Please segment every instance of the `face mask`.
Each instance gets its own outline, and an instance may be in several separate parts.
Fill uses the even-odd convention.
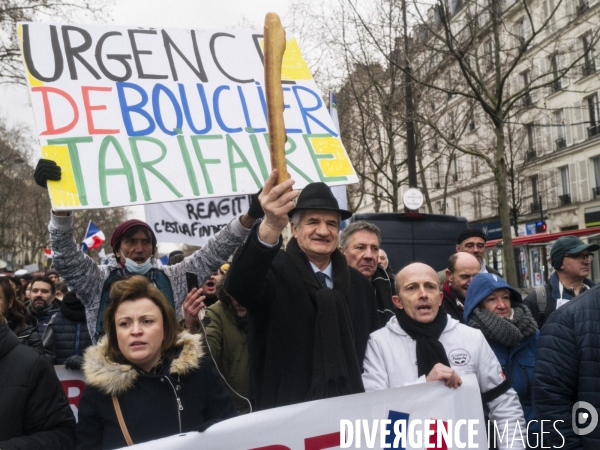
[[[144,263],[138,264],[132,260],[126,257],[125,267],[130,273],[142,275],[149,271],[152,267],[150,256]]]

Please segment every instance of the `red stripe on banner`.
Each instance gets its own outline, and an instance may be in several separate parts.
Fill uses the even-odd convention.
[[[329,448],[340,447],[340,432],[338,431],[333,433],[321,435],[305,439],[305,450],[320,450]]]
[[[436,421],[430,425],[430,430],[434,431],[434,435],[430,435],[429,442],[430,448],[441,450],[448,450],[448,444],[443,436],[439,439],[442,441],[440,447],[437,446],[438,436],[439,431],[437,427],[438,421],[435,419],[430,419]],[[444,428],[447,433],[448,430],[448,422],[442,421]]]

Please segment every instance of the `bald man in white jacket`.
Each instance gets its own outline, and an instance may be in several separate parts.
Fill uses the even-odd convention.
[[[480,389],[489,409],[489,419],[496,422],[501,435],[508,422],[507,433],[503,433],[503,438],[496,436],[497,448],[502,449],[524,448],[518,429],[514,442],[513,437],[518,422],[524,439],[527,435],[524,415],[516,393],[505,380],[500,364],[480,331],[466,326],[447,316],[447,322],[438,339],[446,353],[449,366],[441,363],[435,364],[428,374],[419,376],[417,360],[417,342],[401,327],[397,317],[392,317],[385,327],[371,334],[368,344],[364,364],[363,382],[366,391],[393,388],[419,383],[442,380],[450,388],[458,388],[462,382],[460,375],[476,374]],[[428,265],[416,263],[408,266],[398,273],[396,280],[399,296],[393,296],[393,303],[408,316],[417,327],[433,323],[437,316],[443,295],[440,291],[436,272]]]

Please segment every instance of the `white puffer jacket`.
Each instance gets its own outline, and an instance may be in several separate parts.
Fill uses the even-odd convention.
[[[416,343],[400,326],[396,317],[392,317],[385,327],[371,334],[367,347],[364,363],[363,383],[366,391],[385,389],[426,382],[426,375],[418,376]],[[439,339],[445,349],[451,366],[459,375],[476,374],[481,392],[485,393],[501,384],[504,380],[500,364],[481,331],[466,326],[448,316],[448,322]],[[501,444],[498,439],[499,449],[520,448],[521,440],[511,441],[518,421],[524,437],[526,436],[526,425],[523,412],[516,392],[512,388],[487,404],[490,410],[489,418],[496,421],[501,434],[508,419],[508,427]],[[520,436],[518,429],[515,437]]]

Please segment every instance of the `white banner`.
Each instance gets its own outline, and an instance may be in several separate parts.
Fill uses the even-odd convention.
[[[335,448],[387,448],[385,442],[392,444],[398,439],[394,448],[420,449],[431,443],[436,444],[432,448],[488,448],[480,392],[475,375],[462,376],[463,385],[457,389],[448,388],[441,382],[425,383],[399,388],[310,402],[258,412],[221,422],[202,433],[194,432],[153,441],[129,447],[152,450],[222,449],[285,450],[314,450]],[[438,429],[443,427],[452,435],[446,440]],[[341,429],[346,437],[346,445],[340,446]],[[437,445],[439,435],[441,446]]]
[[[243,30],[202,30],[129,27],[110,25],[77,25],[38,23],[19,23],[18,30],[31,101],[34,112],[41,156],[56,161],[62,170],[62,180],[47,182],[53,206],[56,210],[103,208],[255,193],[271,173],[263,59],[263,36],[261,31]],[[323,181],[332,186],[356,183],[358,179],[296,40],[292,38],[287,41],[282,67],[283,98],[287,143],[285,151],[288,169],[298,190],[313,181]]]
[[[205,245],[210,237],[215,234],[235,218],[245,213],[249,207],[249,196],[243,194],[242,196],[215,198],[155,204],[145,206],[146,221],[154,231],[158,242],[181,243],[199,246]]]
[[[85,382],[85,378],[82,372],[78,370],[74,370],[66,369],[64,365],[56,365],[54,368],[66,395],[70,406],[74,413],[76,421],[78,418],[78,409],[79,401],[83,393],[83,390],[86,384]]]

